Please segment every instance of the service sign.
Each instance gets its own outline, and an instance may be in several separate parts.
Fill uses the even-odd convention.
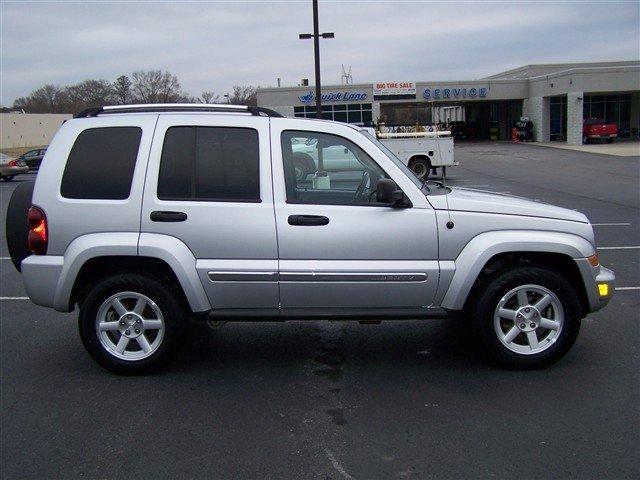
[[[377,82],[373,84],[373,92],[375,100],[384,99],[404,99],[415,98],[416,92],[416,84],[413,82],[401,82],[392,81],[388,82]]]

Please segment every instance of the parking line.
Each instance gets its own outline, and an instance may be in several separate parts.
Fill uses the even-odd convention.
[[[598,250],[619,250],[636,249],[640,249],[640,246],[612,246],[610,247],[597,247]]]
[[[590,225],[595,226],[629,226],[632,224],[630,223],[593,223]]]
[[[0,301],[11,300],[29,300],[29,297],[0,297]]]
[[[11,260],[11,258],[9,257],[0,257],[0,260]]]
[[[623,291],[628,290],[640,290],[640,286],[635,286],[637,287],[616,287],[615,290],[619,290]]]

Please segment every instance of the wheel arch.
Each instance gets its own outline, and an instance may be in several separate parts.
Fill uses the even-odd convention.
[[[138,271],[158,275],[175,282],[193,312],[210,311],[211,306],[196,271],[196,259],[186,245],[178,239],[167,235],[129,232],[101,233],[84,235],[71,242],[64,255],[60,274],[54,297],[54,308],[60,311],[71,311],[81,296],[85,285],[97,276],[104,278],[105,272]]]
[[[431,159],[427,154],[422,153],[416,154],[415,154],[408,158],[408,165],[411,169],[412,162],[413,163],[417,160],[425,160],[429,163],[430,169],[432,165],[432,163]]]
[[[452,310],[461,310],[470,304],[474,294],[486,278],[496,272],[498,268],[505,268],[512,265],[535,264],[546,266],[564,275],[577,289],[580,300],[585,312],[589,312],[589,302],[583,273],[576,262],[576,259],[583,259],[594,254],[596,250],[589,241],[576,235],[556,232],[524,231],[501,231],[481,234],[469,242],[455,260],[455,271],[441,303],[441,307]]]

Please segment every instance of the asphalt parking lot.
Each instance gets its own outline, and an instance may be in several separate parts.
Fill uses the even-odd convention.
[[[2,234],[0,270],[1,478],[315,478],[319,479],[448,478],[637,478],[640,474],[640,330],[639,325],[640,289],[640,157],[617,157],[527,145],[479,143],[457,146],[455,154],[461,165],[449,170],[449,184],[534,198],[584,212],[594,224],[602,264],[615,270],[619,289],[607,309],[587,317],[574,349],[559,363],[543,371],[521,372],[497,369],[480,355],[463,321],[388,321],[376,326],[350,323],[310,322],[228,324],[216,331],[194,324],[177,359],[163,374],[145,377],[118,377],[100,368],[86,354],[79,340],[75,313],[63,314],[27,302],[20,278],[8,259],[3,222],[10,193],[23,176],[12,183],[1,182]]]

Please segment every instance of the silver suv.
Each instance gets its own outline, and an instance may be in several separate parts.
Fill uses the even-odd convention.
[[[8,242],[13,260],[19,269],[32,302],[68,313],[78,304],[80,337],[89,354],[102,366],[120,373],[145,373],[165,364],[177,347],[189,320],[277,320],[298,319],[383,320],[456,317],[473,324],[479,341],[497,361],[511,368],[539,368],[555,362],[569,350],[578,334],[582,318],[606,305],[614,290],[615,274],[599,264],[591,224],[582,213],[511,196],[496,195],[420,180],[369,133],[353,126],[334,122],[281,117],[277,112],[255,107],[204,105],[133,105],[88,109],[63,125],[48,149],[35,185],[23,184],[13,195],[7,217]],[[331,171],[323,166],[325,152],[342,151],[355,161],[348,171]],[[314,147],[314,173],[296,175],[295,159],[299,146]]]

